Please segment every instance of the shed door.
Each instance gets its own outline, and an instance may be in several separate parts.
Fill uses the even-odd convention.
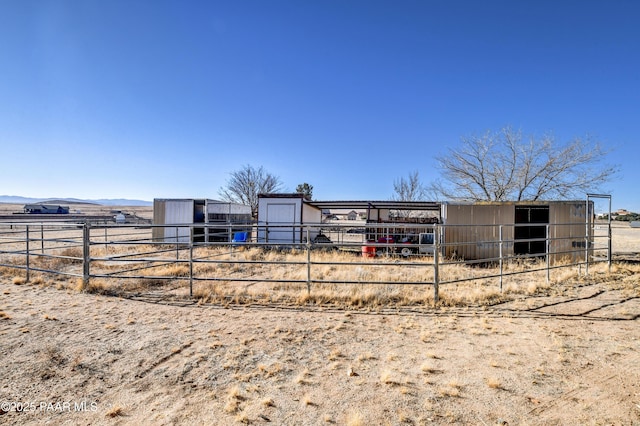
[[[514,239],[516,240],[514,244],[514,254],[518,255],[527,254],[545,254],[546,250],[546,226],[549,222],[549,206],[515,206],[515,222]],[[519,240],[530,240],[528,241],[517,241]]]
[[[191,231],[188,225],[192,222],[194,205],[192,200],[172,200],[165,203],[165,225],[176,224],[181,224],[184,226],[168,227],[164,228],[165,232],[164,234],[166,242],[174,242],[189,243]]]
[[[267,209],[267,224],[270,225],[267,229],[267,242],[274,243],[289,243],[296,242],[296,232],[294,226],[282,226],[278,224],[285,224],[289,225],[295,223],[296,214],[295,203],[284,203],[282,204],[268,204]]]

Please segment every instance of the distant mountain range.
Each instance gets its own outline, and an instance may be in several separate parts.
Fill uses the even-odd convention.
[[[25,204],[45,203],[50,204],[92,204],[112,206],[149,206],[153,205],[152,201],[124,199],[97,199],[93,200],[70,198],[34,198],[15,196],[2,195],[0,198],[0,203]]]

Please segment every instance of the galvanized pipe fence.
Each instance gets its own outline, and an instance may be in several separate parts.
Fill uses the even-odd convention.
[[[590,263],[611,261],[611,230],[599,235],[594,226],[585,228],[584,223],[530,225],[461,225],[388,223],[380,224],[216,224],[143,225],[74,223],[0,223],[0,267],[24,271],[27,282],[33,272],[81,278],[84,288],[97,279],[118,283],[144,280],[156,283],[176,282],[189,287],[189,296],[194,297],[194,285],[201,283],[221,283],[283,285],[303,285],[309,295],[314,287],[326,285],[418,285],[432,288],[434,301],[438,302],[440,286],[467,281],[495,280],[502,292],[504,279],[518,274],[544,272],[547,283],[552,270],[576,266],[587,273]],[[519,227],[529,227],[531,232],[520,232]]]

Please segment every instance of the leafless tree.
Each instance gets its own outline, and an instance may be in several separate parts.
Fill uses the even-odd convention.
[[[582,196],[586,193],[600,190],[602,185],[617,175],[618,167],[602,164],[609,152],[590,138],[577,138],[565,144],[559,144],[552,135],[545,135],[541,138],[529,137],[525,138],[520,131],[515,131],[508,127],[498,132],[489,132],[481,136],[475,136],[462,139],[462,146],[457,149],[450,149],[448,155],[436,158],[443,179],[431,184],[428,190],[446,199],[474,201],[527,201]]]
[[[411,172],[406,180],[403,176],[402,177],[394,181],[393,185],[394,189],[394,193],[392,196],[392,200],[397,201],[423,201],[426,197],[426,189],[420,181],[418,171]]]
[[[250,165],[245,165],[240,170],[232,172],[225,187],[220,188],[219,193],[223,200],[233,202],[249,205],[251,208],[253,219],[257,218],[258,208],[258,195],[279,192],[282,188],[282,183],[278,177],[267,172],[261,166],[257,169]]]
[[[392,196],[392,200],[397,201],[421,201],[425,200],[427,194],[427,190],[420,180],[418,171],[414,171],[409,174],[407,178],[401,177],[394,181],[394,193]],[[421,216],[423,212],[408,210],[397,210],[393,212],[400,217],[405,218]]]

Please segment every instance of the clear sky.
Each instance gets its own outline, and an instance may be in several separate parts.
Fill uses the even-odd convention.
[[[613,194],[614,207],[640,211],[640,143],[640,2],[633,0],[440,1],[270,0],[249,1],[73,0],[0,0],[0,194],[33,197],[125,198],[146,199],[176,197],[216,198],[231,172],[251,163],[279,176],[290,192],[303,181],[314,185],[314,198],[322,200],[389,199],[393,193],[393,181],[417,169],[424,184],[438,177],[433,157],[459,145],[461,137],[510,126],[533,136],[552,132],[560,142],[589,135],[614,149],[607,161],[620,166],[620,177],[606,188]]]

